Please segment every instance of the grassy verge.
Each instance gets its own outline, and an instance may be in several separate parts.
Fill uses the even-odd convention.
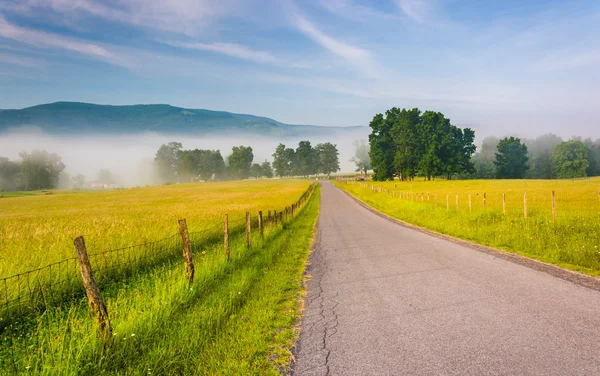
[[[297,336],[293,328],[298,316],[302,276],[318,212],[318,189],[294,219],[283,226],[266,232],[264,241],[253,235],[253,248],[247,249],[241,234],[232,239],[232,260],[226,263],[220,241],[195,251],[196,275],[194,283],[190,286],[185,279],[182,262],[174,261],[133,276],[121,283],[106,286],[103,291],[115,333],[113,345],[104,350],[98,341],[85,298],[69,306],[48,310],[42,315],[13,324],[1,337],[0,368],[6,373],[29,373],[38,375],[85,374],[129,374],[133,375],[156,374],[275,374],[289,366],[290,356],[289,349]]]
[[[536,181],[526,181],[527,187],[518,191],[508,182],[473,181],[464,183],[460,182],[398,182],[376,183],[375,189],[370,188],[373,183],[335,183],[340,187],[370,206],[397,219],[444,234],[515,253],[595,276],[600,276],[600,211],[594,186],[585,181],[572,183],[568,182],[540,182],[541,187],[536,187]],[[559,207],[560,213],[557,222],[553,222],[549,203],[550,193],[555,188],[560,195]],[[529,215],[525,220],[522,207],[524,190],[528,191]],[[508,211],[504,215],[502,209],[502,192],[507,192]],[[483,208],[481,202],[482,192],[487,192],[487,207]],[[472,209],[468,205],[468,194],[472,197]],[[449,198],[448,208],[446,202],[446,194]],[[456,194],[460,204],[456,205]],[[382,186],[382,193],[377,189]],[[520,203],[521,209],[516,209]]]

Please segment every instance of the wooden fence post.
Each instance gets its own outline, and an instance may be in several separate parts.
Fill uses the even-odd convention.
[[[486,207],[486,194],[484,191],[483,196],[483,208],[485,211]]]
[[[525,191],[524,196],[524,218],[526,219],[528,218],[527,203],[527,195]]]
[[[113,337],[112,330],[107,310],[102,298],[93,273],[87,252],[83,236],[79,236],[74,240],[80,272],[88,299],[88,303],[99,329],[104,346],[112,343]]]
[[[225,214],[224,219],[224,248],[227,261],[231,260],[230,259],[230,251],[229,240],[228,221],[228,214]]]
[[[555,191],[552,191],[552,213],[553,223],[556,223],[556,213],[555,196]]]
[[[469,212],[472,212],[472,198],[470,193],[468,196],[468,198]]]
[[[246,235],[247,247],[250,248],[251,246],[251,219],[250,212],[246,212]]]
[[[264,237],[263,220],[262,211],[259,211],[258,214],[258,221],[259,235],[261,239],[264,239]]]
[[[446,203],[447,211],[449,211],[449,196],[447,193],[446,198]]]
[[[421,202],[424,202],[424,193],[421,193]]]
[[[459,208],[459,194],[456,194],[456,209],[458,212]]]
[[[281,210],[279,213],[279,220],[282,225],[283,225],[284,222],[283,217],[283,213]]]
[[[274,210],[274,223],[276,227],[278,223],[278,217],[277,212],[278,211]]]
[[[270,230],[272,227],[272,221],[271,212],[269,209],[268,214],[268,224]]]
[[[506,215],[506,196],[503,192],[502,198],[503,212],[504,215]]]
[[[183,251],[183,255],[185,264],[187,278],[190,284],[193,282],[194,274],[194,267],[190,242],[187,224],[185,219],[178,220],[180,234],[182,238]]]

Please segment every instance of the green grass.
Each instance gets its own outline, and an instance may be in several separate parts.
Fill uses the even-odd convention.
[[[374,208],[393,217],[424,228],[551,263],[595,276],[600,275],[600,178],[559,181],[537,180],[498,180],[382,182],[335,182],[338,186]],[[551,191],[555,191],[556,203],[556,223],[552,217]],[[524,193],[527,193],[528,217],[524,216]],[[502,194],[506,196],[506,214],[502,213]],[[483,206],[483,193],[486,193],[486,207]],[[469,194],[471,198],[471,208],[469,208]],[[456,204],[457,194],[459,201],[458,208]],[[448,196],[448,207],[445,201]]]
[[[183,374],[275,374],[288,368],[291,358],[290,349],[297,336],[294,325],[299,315],[299,301],[302,289],[302,277],[319,208],[318,189],[292,221],[266,232],[264,242],[254,232],[251,249],[246,248],[244,235],[240,233],[232,236],[231,262],[225,261],[221,239],[194,249],[196,276],[191,287],[187,282],[182,262],[178,259],[145,269],[128,277],[103,285],[102,293],[107,306],[115,335],[113,345],[104,350],[99,341],[85,297],[71,303],[50,308],[41,314],[23,317],[0,334],[0,370],[4,373],[26,373],[39,375],[104,374],[144,375]]]

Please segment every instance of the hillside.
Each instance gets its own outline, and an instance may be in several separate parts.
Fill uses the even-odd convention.
[[[276,137],[287,136],[319,136],[345,134],[349,132],[361,130],[365,127],[328,127],[286,124],[264,117],[201,109],[188,109],[161,104],[116,106],[73,102],[58,102],[49,104],[44,104],[18,110],[0,110],[0,132],[13,128],[35,126],[50,134],[74,134],[91,133],[114,134],[129,134],[149,131],[154,132],[174,134],[212,135],[237,133]]]

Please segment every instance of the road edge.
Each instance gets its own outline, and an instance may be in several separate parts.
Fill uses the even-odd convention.
[[[332,185],[341,191],[364,208],[373,213],[383,218],[407,228],[411,229],[464,246],[529,268],[534,270],[539,271],[564,280],[580,286],[600,292],[600,279],[575,271],[514,253],[498,249],[448,235],[424,228],[401,220],[391,216],[376,209],[366,203],[345,190],[333,184]]]

